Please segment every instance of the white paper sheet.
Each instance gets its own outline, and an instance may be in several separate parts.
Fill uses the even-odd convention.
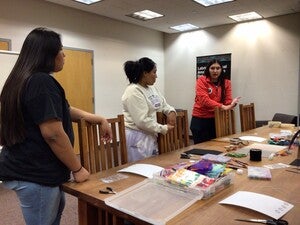
[[[283,146],[267,144],[255,143],[252,144],[239,149],[235,152],[240,153],[248,154],[251,148],[252,149],[261,149],[262,151],[262,157],[269,157],[270,155],[270,154],[279,152],[280,151],[287,148],[287,146]]]
[[[125,172],[137,174],[143,176],[150,178],[152,178],[154,173],[155,173],[159,172],[165,168],[158,166],[150,164],[135,164],[128,167],[124,168],[120,170],[117,171],[120,172]]]
[[[280,218],[285,214],[291,209],[294,207],[292,204],[270,196],[256,193],[252,192],[242,191],[240,191],[219,202],[221,204],[229,204],[247,208],[254,210],[269,216],[277,220],[278,219]]]
[[[266,140],[266,138],[259,137],[255,136],[243,136],[239,137],[241,140],[250,141],[258,142],[262,142]]]

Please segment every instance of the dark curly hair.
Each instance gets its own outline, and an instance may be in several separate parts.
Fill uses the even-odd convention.
[[[143,73],[152,71],[156,64],[154,61],[149,58],[145,57],[144,57],[136,61],[126,61],[124,64],[124,70],[127,77],[130,83],[138,83],[142,77]]]

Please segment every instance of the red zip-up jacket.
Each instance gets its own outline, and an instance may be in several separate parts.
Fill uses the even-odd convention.
[[[221,87],[220,85],[216,85],[212,83],[210,77],[207,77],[203,75],[197,79],[196,85],[196,89],[195,87],[196,93],[195,102],[193,108],[192,116],[202,118],[213,118],[214,116],[214,110],[216,107],[220,107],[223,105],[227,105],[231,104],[232,100],[231,80],[225,79],[225,100],[222,104],[221,101]]]

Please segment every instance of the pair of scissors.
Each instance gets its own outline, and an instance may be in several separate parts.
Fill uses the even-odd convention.
[[[103,189],[99,190],[99,193],[104,194],[116,194],[116,192],[110,187],[106,187],[106,189]]]
[[[268,220],[262,219],[234,219],[237,221],[250,222],[255,223],[259,223],[271,225],[288,225],[288,222],[285,220],[280,220],[282,219],[277,220],[273,219],[266,219]]]
[[[185,159],[190,159],[191,157],[191,155],[187,153],[181,153],[181,154],[180,158]]]

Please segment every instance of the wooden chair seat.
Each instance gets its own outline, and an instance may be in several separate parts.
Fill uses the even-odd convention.
[[[241,129],[242,132],[245,131],[249,130],[254,129],[256,128],[255,111],[254,103],[251,103],[247,105],[241,104],[239,104],[240,117]]]
[[[169,131],[166,135],[160,134],[158,134],[158,144],[159,154],[176,150],[189,145],[189,138],[188,117],[187,110],[179,110],[175,113],[177,113],[176,122],[176,126],[173,131]],[[161,112],[157,112],[157,122],[161,124],[167,124],[167,116],[166,116]]]
[[[215,121],[216,135],[217,139],[219,137],[230,135],[235,133],[235,120],[234,111],[233,109],[229,110],[222,110],[221,108],[217,107],[214,112],[215,114]]]

